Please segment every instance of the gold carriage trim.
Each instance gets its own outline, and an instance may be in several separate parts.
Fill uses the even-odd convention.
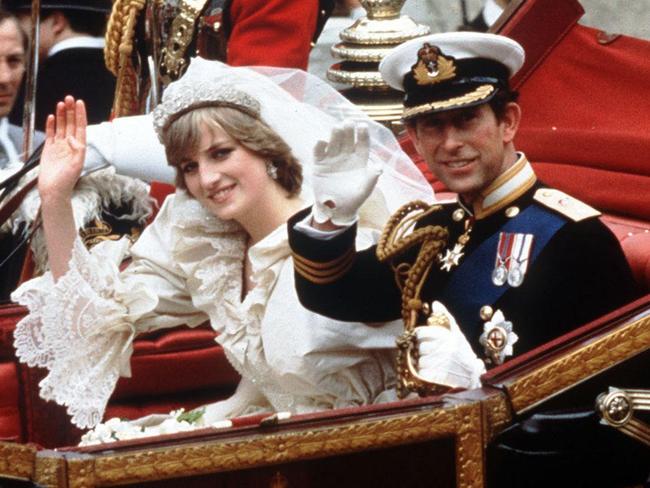
[[[414,107],[404,108],[402,117],[406,119],[435,110],[457,107],[459,108],[466,105],[485,99],[493,93],[495,89],[494,85],[486,84],[478,87],[473,91],[464,95],[440,101],[432,102],[420,105]]]
[[[650,447],[650,426],[634,416],[637,411],[650,411],[650,390],[630,389],[621,389],[610,386],[608,392],[602,393],[597,397],[596,406],[603,422],[640,442]]]
[[[355,257],[354,249],[351,249],[343,255],[331,261],[323,262],[316,262],[305,258],[294,253],[292,255],[294,262],[294,268],[299,275],[311,282],[317,284],[329,284],[341,278],[351,267]]]

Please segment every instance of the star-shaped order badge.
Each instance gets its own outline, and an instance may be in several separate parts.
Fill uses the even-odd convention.
[[[483,345],[486,356],[493,364],[498,365],[503,363],[506,356],[513,356],[513,346],[518,340],[518,336],[513,330],[513,325],[511,321],[506,321],[502,312],[498,309],[492,316],[490,320],[484,323],[483,332],[478,341]]]
[[[462,251],[464,246],[458,243],[457,243],[452,250],[447,249],[445,255],[439,257],[441,264],[440,269],[444,271],[451,271],[452,267],[457,266],[461,257],[465,254]]]

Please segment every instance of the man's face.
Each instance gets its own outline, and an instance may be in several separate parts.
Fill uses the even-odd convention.
[[[17,23],[11,19],[6,19],[0,23],[0,117],[4,117],[8,115],[12,108],[22,80],[25,68],[25,52],[23,46],[23,39]]]
[[[508,105],[503,120],[498,120],[489,104],[484,104],[474,107],[418,116],[413,126],[406,126],[418,152],[426,162],[429,168],[448,189],[461,195],[467,203],[471,203],[502,173],[515,162],[512,157],[514,148],[508,146],[514,137],[518,120],[519,109],[515,103]]]

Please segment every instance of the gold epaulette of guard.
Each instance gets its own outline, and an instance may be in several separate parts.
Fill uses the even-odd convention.
[[[309,281],[316,284],[328,284],[336,281],[347,272],[352,265],[355,257],[355,250],[352,248],[343,255],[333,260],[325,262],[318,262],[307,259],[295,253],[292,253],[295,271],[304,278]]]
[[[539,188],[534,195],[534,200],[543,205],[561,214],[575,222],[578,222],[583,220],[601,215],[599,211],[559,190],[547,188]]]

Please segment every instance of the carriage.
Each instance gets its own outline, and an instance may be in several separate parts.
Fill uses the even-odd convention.
[[[650,401],[646,372],[650,353],[650,293],[640,299],[491,370],[482,377],[482,388],[383,404],[286,417],[259,415],[234,419],[231,427],[195,431],[89,447],[75,447],[81,433],[70,424],[63,409],[38,397],[38,384],[44,373],[18,363],[13,353],[12,329],[26,311],[13,303],[0,308],[0,402],[0,486],[90,487],[95,486],[345,486],[485,486],[496,461],[491,458],[490,446],[498,436],[522,417],[540,411],[590,403],[625,442],[650,445],[650,425],[645,417]],[[528,156],[542,180],[602,210],[602,218],[619,239],[637,279],[647,294],[650,290],[650,135],[650,117],[642,88],[650,75],[650,42],[611,34],[577,24],[584,10],[576,0],[514,0],[492,29],[520,41],[528,53],[526,63],[514,81],[525,115],[516,143]],[[131,418],[181,407],[189,408],[227,396],[239,381],[208,326],[196,329],[179,328],[141,336],[135,343],[131,378],[121,378],[105,416]],[[424,166],[404,137],[403,147],[426,174]],[[152,195],[163,198],[169,187],[153,184]],[[445,193],[443,185],[427,174],[437,192]]]

